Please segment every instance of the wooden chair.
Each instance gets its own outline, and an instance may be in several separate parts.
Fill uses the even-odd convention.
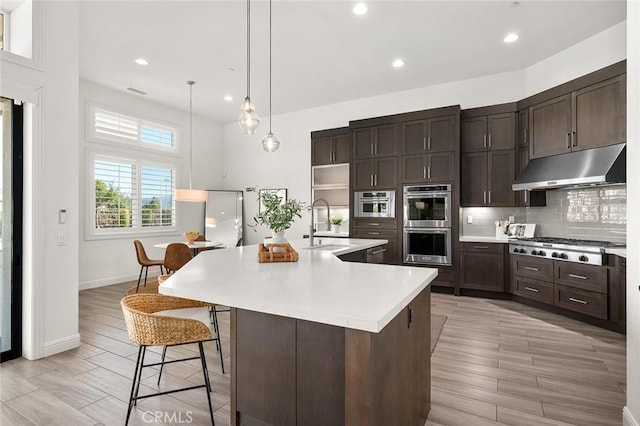
[[[191,250],[186,244],[180,243],[171,243],[166,248],[163,262],[164,266],[168,273],[175,272],[183,266],[193,258]]]
[[[214,250],[217,248],[213,247],[204,247],[202,248],[198,248],[198,253],[203,251]],[[195,241],[198,242],[203,242],[207,241],[203,235],[201,233],[196,239]]]
[[[164,295],[142,294],[137,294],[124,297],[121,302],[123,312],[129,338],[132,342],[138,344],[139,348],[129,401],[125,425],[128,425],[132,409],[137,403],[141,399],[204,387],[206,391],[212,425],[215,425],[211,397],[211,384],[209,378],[203,346],[203,342],[211,340],[212,334],[207,303]],[[143,368],[161,365],[160,375],[165,364],[186,361],[200,359],[204,380],[204,384],[143,395],[139,395],[139,391]],[[197,342],[199,350],[199,356],[167,361],[163,358],[160,363],[144,364],[147,346],[165,346],[176,346]]]
[[[157,260],[149,259],[142,244],[139,240],[134,240],[134,245],[136,252],[137,260],[141,267],[139,276],[136,288],[136,293],[139,287],[142,276],[143,269],[145,271],[144,282],[145,287],[147,283],[147,278],[148,268],[151,266],[159,266],[161,274],[165,273],[164,272],[163,267],[163,260]]]

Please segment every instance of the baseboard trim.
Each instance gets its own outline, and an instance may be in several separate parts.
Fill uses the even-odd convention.
[[[133,275],[125,275],[119,276],[96,280],[91,281],[79,282],[79,290],[85,290],[107,286],[115,284],[119,284],[125,282],[133,281],[137,281],[139,274]],[[148,274],[147,281],[157,278],[159,274]]]
[[[627,405],[623,409],[623,426],[640,426],[631,413]]]
[[[81,342],[80,338],[80,334],[76,333],[76,334],[62,338],[51,341],[44,344],[43,353],[44,357],[46,357],[72,349],[79,347]]]

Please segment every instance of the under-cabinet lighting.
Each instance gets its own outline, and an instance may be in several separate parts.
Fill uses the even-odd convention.
[[[134,62],[139,65],[147,65],[149,64],[147,60],[143,58],[136,58]]]
[[[511,33],[507,35],[503,39],[505,43],[511,43],[516,41],[519,39],[519,35],[515,33]]]
[[[405,64],[405,62],[401,59],[397,59],[392,63],[393,67],[398,68],[402,68]]]
[[[355,5],[353,9],[353,13],[357,15],[362,15],[366,14],[368,10],[367,6],[363,3],[359,3]]]

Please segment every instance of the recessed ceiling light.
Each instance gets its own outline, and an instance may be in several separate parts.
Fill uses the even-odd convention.
[[[405,62],[401,59],[397,59],[392,63],[393,67],[398,68],[402,68],[405,64]]]
[[[233,97],[229,95],[225,95],[223,99],[226,101],[232,101],[233,99]]]
[[[505,43],[511,43],[516,41],[519,39],[519,35],[515,33],[511,33],[507,35],[503,39]]]
[[[148,65],[148,61],[143,58],[136,58],[134,62],[140,65]]]
[[[353,9],[353,13],[357,15],[362,15],[366,14],[368,10],[367,6],[363,3],[359,3],[355,5]]]

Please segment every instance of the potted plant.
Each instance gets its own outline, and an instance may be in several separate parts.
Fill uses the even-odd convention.
[[[184,235],[187,240],[188,244],[193,244],[198,237],[199,236],[199,232],[197,231],[188,231],[184,232]]]
[[[261,211],[253,217],[254,224],[249,226],[254,227],[261,225],[267,226],[272,232],[272,238],[271,242],[277,244],[285,244],[287,241],[284,235],[284,231],[290,228],[296,216],[301,218],[301,213],[304,203],[295,199],[284,200],[282,196],[278,195],[277,190],[258,190],[255,187],[246,189],[250,192],[255,192],[258,194],[257,201],[264,207]]]
[[[332,232],[337,233],[341,232],[340,231],[340,226],[341,226],[343,222],[343,218],[341,217],[332,217],[330,220]]]

